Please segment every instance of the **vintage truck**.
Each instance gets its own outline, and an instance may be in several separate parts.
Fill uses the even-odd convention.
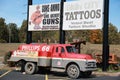
[[[37,71],[41,71],[40,69],[46,68],[51,71],[53,71],[62,72],[60,71],[66,72],[69,77],[74,79],[79,77],[80,75],[88,77],[89,76],[92,74],[92,71],[96,70],[96,60],[91,57],[93,56],[86,54],[78,54],[74,46],[70,44],[39,44],[23,44],[18,47],[18,50],[13,51],[12,50],[11,55],[8,61],[11,62],[13,62],[20,66],[22,71],[24,71],[28,74],[33,74],[37,72]]]

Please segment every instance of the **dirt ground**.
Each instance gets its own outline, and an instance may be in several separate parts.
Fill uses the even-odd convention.
[[[16,50],[20,44],[21,43],[0,43],[0,56],[4,56],[7,52],[14,50]]]
[[[120,76],[120,72],[101,72],[97,71],[92,73],[94,74],[92,75],[103,76]]]

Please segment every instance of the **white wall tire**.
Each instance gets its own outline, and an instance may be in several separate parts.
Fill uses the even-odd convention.
[[[73,64],[72,64],[70,65],[69,65],[67,69],[67,73],[70,78],[75,79],[79,78],[80,74],[80,71],[77,65]]]
[[[34,74],[36,71],[36,64],[31,62],[27,62],[25,65],[25,72],[28,74]]]

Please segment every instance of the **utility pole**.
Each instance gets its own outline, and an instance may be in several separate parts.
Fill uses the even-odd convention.
[[[60,13],[60,28],[59,32],[60,30],[59,39],[60,39],[59,42],[61,44],[65,44],[65,32],[66,31],[62,30],[63,26],[63,16],[64,6],[64,2],[66,2],[66,0],[61,0],[61,4]]]
[[[109,19],[109,0],[104,0],[104,19],[103,32],[103,48],[102,61],[102,69],[103,71],[107,71],[108,66],[109,68],[109,62],[108,64],[109,60],[109,48],[108,35]]]
[[[28,31],[28,27],[29,19],[29,5],[32,5],[32,0],[28,0],[28,4],[27,13],[27,36],[26,43],[28,44],[32,43],[32,31]]]

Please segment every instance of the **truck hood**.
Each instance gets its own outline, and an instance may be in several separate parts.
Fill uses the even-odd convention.
[[[92,59],[94,58],[90,55],[86,54],[76,54],[74,53],[70,56],[68,57],[79,59]]]

